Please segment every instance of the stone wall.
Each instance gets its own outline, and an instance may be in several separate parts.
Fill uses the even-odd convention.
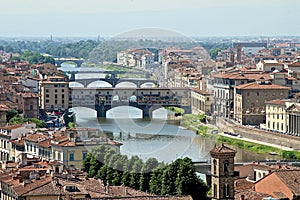
[[[222,131],[237,133],[241,135],[243,137],[256,140],[283,146],[292,148],[295,150],[300,150],[300,137],[293,136],[269,131],[267,131],[255,128],[244,126],[242,126],[231,121],[220,118],[219,117],[216,121],[216,123],[217,127]]]

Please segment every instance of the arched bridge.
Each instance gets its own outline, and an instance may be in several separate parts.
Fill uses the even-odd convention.
[[[72,62],[76,64],[78,66],[76,67],[81,67],[81,66],[84,61],[83,59],[73,58],[54,58],[55,62],[55,64],[57,67],[61,67],[61,64],[65,62]]]
[[[95,71],[65,71],[66,74],[69,75],[70,80],[68,81],[72,82],[76,82],[81,84],[86,88],[90,84],[96,81],[103,81],[108,83],[114,87],[118,84],[122,82],[129,82],[133,83],[139,87],[143,84],[146,83],[150,82],[156,84],[158,84],[156,80],[150,80],[151,74],[147,72],[135,72],[117,71],[97,70]],[[80,79],[76,79],[75,75],[78,74],[86,74],[84,73],[91,74],[91,73],[98,74],[105,74],[109,76],[106,78],[92,78]],[[124,74],[128,73],[138,75],[144,75],[145,79],[125,78],[117,78],[118,73],[119,74]]]
[[[72,107],[86,107],[94,109],[97,111],[97,117],[106,117],[106,112],[112,108],[126,105],[135,107],[141,109],[143,112],[143,117],[151,117],[153,111],[159,108],[163,107],[172,106],[179,107],[185,110],[185,113],[191,113],[191,103],[190,101],[191,93],[190,89],[182,88],[176,88],[172,89],[168,88],[72,88]]]
[[[152,83],[156,85],[157,85],[157,81],[156,80],[144,79],[140,79],[122,78],[92,78],[88,79],[78,79],[75,81],[73,81],[81,84],[86,88],[91,84],[98,81],[103,81],[109,83],[112,87],[116,87],[117,84],[124,82],[129,82],[133,83],[139,88],[145,83]],[[70,82],[72,82],[71,80]]]

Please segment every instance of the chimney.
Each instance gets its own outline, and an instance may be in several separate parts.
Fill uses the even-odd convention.
[[[243,195],[241,195],[240,200],[245,200],[245,196]]]

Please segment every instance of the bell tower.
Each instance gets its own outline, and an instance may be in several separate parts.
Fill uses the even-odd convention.
[[[216,146],[210,151],[211,157],[211,172],[212,176],[211,180],[212,188],[212,200],[234,200],[234,159],[236,152],[236,151],[230,148],[223,145],[223,144],[220,146]]]

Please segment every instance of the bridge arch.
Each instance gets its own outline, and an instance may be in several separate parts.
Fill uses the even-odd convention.
[[[140,88],[149,88],[154,87],[157,85],[155,83],[151,82],[146,82],[142,84],[141,84]]]
[[[74,87],[79,88],[84,88],[85,87],[82,83],[78,82],[70,82],[69,85],[70,88],[76,88]]]
[[[126,87],[134,88],[138,88],[138,85],[136,83],[128,81],[120,81],[122,82],[118,82],[115,87],[118,88],[128,88]]]
[[[118,119],[126,118],[124,119],[133,118],[143,118],[143,110],[139,108],[132,106],[115,106],[117,107],[113,107],[108,110],[107,109],[106,118],[120,118]]]
[[[66,58],[55,58],[55,64],[57,67],[61,67],[62,64],[66,62],[71,62],[77,65],[77,67],[81,67],[82,63],[84,62],[83,59],[79,59],[71,58],[70,59]]]
[[[89,88],[105,88],[112,87],[112,86],[109,82],[102,80],[98,80],[100,81],[94,81],[90,83],[85,87]]]

